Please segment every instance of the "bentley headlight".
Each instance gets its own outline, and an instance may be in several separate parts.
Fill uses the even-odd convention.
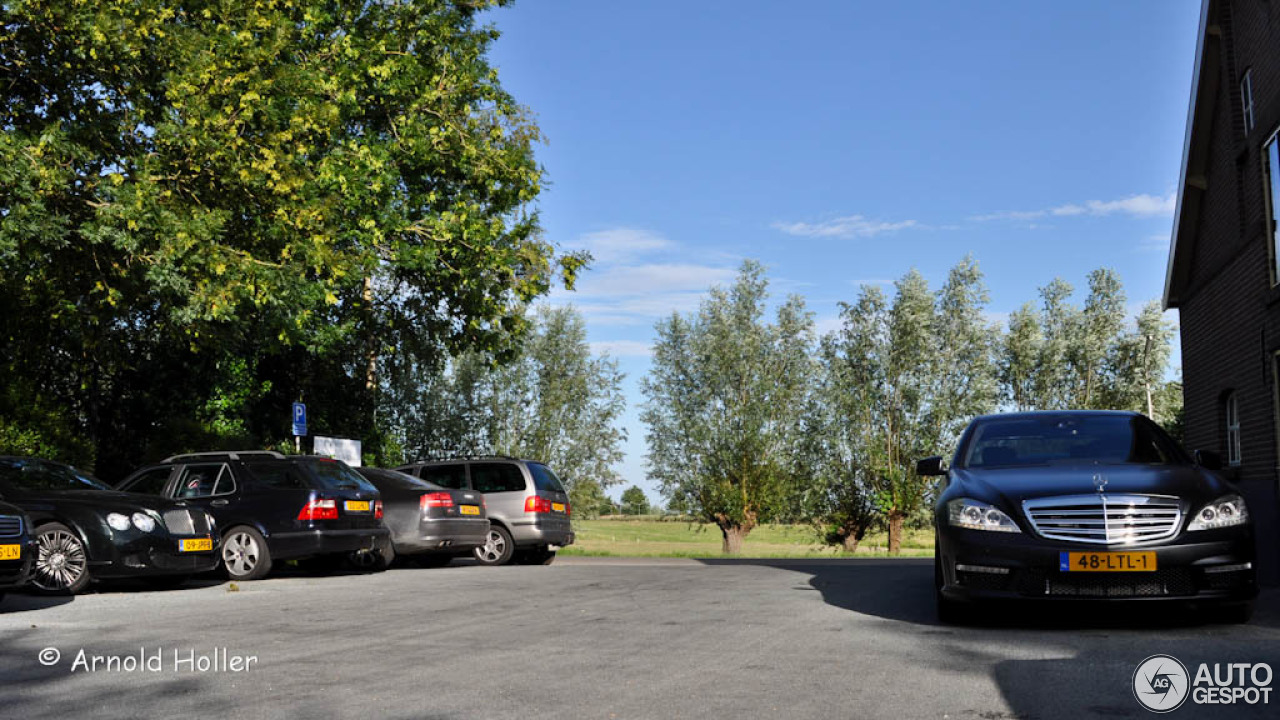
[[[1233,494],[1221,498],[1205,506],[1195,514],[1187,530],[1201,530],[1228,527],[1247,523],[1249,518],[1247,508],[1242,497]]]
[[[977,530],[1001,532],[1021,532],[1017,526],[1007,514],[988,504],[965,498],[961,498],[947,502],[949,523],[951,526]]]
[[[143,532],[151,532],[155,530],[156,526],[156,522],[154,518],[142,512],[137,512],[132,515],[132,524],[139,530]]]
[[[122,532],[127,531],[130,527],[130,518],[126,515],[118,513],[111,513],[106,516],[106,520],[109,526],[114,530],[118,532]]]

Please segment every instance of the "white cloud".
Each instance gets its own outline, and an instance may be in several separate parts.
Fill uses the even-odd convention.
[[[1152,252],[1159,251],[1168,252],[1170,244],[1170,236],[1166,234],[1156,234],[1148,236],[1140,241],[1137,245],[1135,249],[1140,252]]]
[[[1175,210],[1176,195],[1158,196],[1147,194],[1138,194],[1116,200],[1106,201],[1092,200],[1082,204],[1066,204],[1047,209],[1027,211],[1008,211],[971,216],[972,221],[983,222],[997,220],[1030,220],[1050,216],[1057,217],[1126,215],[1134,217],[1152,217],[1171,216]]]
[[[916,226],[918,221],[910,220],[894,222],[871,220],[861,215],[851,215],[817,223],[794,222],[790,223],[777,222],[771,226],[775,229],[793,236],[826,238],[827,237],[849,238],[862,237],[872,237],[879,234],[896,231]]]
[[[1044,210],[1039,210],[1035,211],[1010,211],[977,215],[970,217],[971,221],[984,222],[998,220],[1029,220],[1039,218],[1046,216],[1048,212]]]
[[[585,274],[578,284],[581,295],[593,297],[645,296],[673,293],[692,292],[703,293],[713,285],[728,283],[735,275],[735,269],[695,264],[669,263],[616,266]]]
[[[620,227],[585,234],[567,246],[574,250],[586,250],[591,253],[596,264],[601,265],[631,261],[638,257],[660,250],[670,249],[673,245],[668,240],[656,234],[644,230],[625,227]]]
[[[729,264],[733,257],[690,258],[681,246],[657,234],[631,228],[620,227],[604,231],[589,233],[568,244],[569,248],[590,250],[596,261],[591,269],[579,277],[574,293],[553,296],[552,303],[572,303],[586,318],[592,327],[652,326],[655,321],[674,312],[686,313],[697,309],[710,287],[732,283],[737,271]],[[637,354],[634,347],[625,354],[632,356]]]
[[[889,286],[894,284],[894,280],[892,278],[884,277],[867,277],[851,281],[851,284],[855,286],[860,287],[867,285]]]
[[[652,353],[652,345],[647,342],[628,340],[616,340],[612,341],[606,341],[590,342],[590,348],[593,354],[600,355],[607,355],[614,358],[627,357],[650,357]]]

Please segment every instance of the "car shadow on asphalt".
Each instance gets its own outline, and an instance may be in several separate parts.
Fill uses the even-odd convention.
[[[69,596],[45,596],[32,594],[24,592],[10,591],[0,602],[0,615],[5,615],[49,608],[72,603],[73,597]]]
[[[926,626],[941,626],[936,614],[932,558],[877,559],[716,559],[701,560],[708,565],[756,565],[809,574],[808,587],[800,586],[796,590],[817,590],[829,605],[865,615]],[[1065,600],[995,604],[972,613],[965,624],[971,626],[1073,631],[1081,629],[1186,627],[1212,624],[1218,617],[1181,603],[1119,602],[1075,602]],[[1273,590],[1262,594],[1252,624],[1280,629],[1280,592]]]

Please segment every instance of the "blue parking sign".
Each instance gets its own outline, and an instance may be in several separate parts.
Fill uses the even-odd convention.
[[[296,436],[307,436],[306,407],[304,403],[293,403],[292,408],[292,418],[293,434]]]

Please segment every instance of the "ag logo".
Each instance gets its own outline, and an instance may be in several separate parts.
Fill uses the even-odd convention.
[[[1189,676],[1185,667],[1181,662],[1169,655],[1154,655],[1141,662],[1133,674],[1132,684],[1134,696],[1142,706],[1153,712],[1164,713],[1175,710],[1186,701],[1189,688]]]

